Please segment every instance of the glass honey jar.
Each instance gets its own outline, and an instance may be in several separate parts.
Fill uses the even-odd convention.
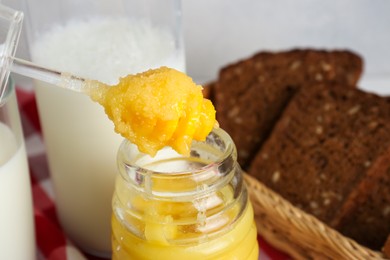
[[[125,140],[120,146],[117,159],[119,170],[116,182],[113,200],[112,231],[112,243],[113,259],[157,259],[162,260],[219,259],[233,259],[258,260],[258,248],[256,227],[254,221],[253,211],[244,182],[241,169],[237,162],[237,155],[235,146],[229,135],[223,129],[214,129],[203,142],[193,141],[190,156],[180,155],[168,147],[161,150],[153,157],[139,152],[136,146]]]

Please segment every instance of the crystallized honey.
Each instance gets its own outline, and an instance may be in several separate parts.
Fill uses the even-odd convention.
[[[243,179],[242,172],[236,161],[236,154],[234,146],[229,136],[221,129],[214,129],[208,136],[206,141],[194,141],[191,146],[191,152],[189,156],[184,156],[177,153],[170,147],[165,147],[153,157],[139,152],[134,145],[125,140],[119,148],[118,157],[119,173],[117,177],[112,204],[113,209],[112,224],[112,259],[165,260],[257,260],[259,252],[254,214]]]
[[[118,152],[118,165],[119,169],[113,198],[112,235],[112,258],[116,260],[124,259],[155,260],[153,259],[170,260],[192,259],[197,260],[215,259],[222,260],[257,260],[258,254],[257,234],[252,208],[237,160],[237,155],[234,144],[228,134],[221,129],[216,128],[215,109],[210,101],[203,98],[202,87],[196,84],[185,74],[173,69],[164,67],[121,78],[119,84],[112,86],[100,84],[92,84],[89,93],[92,99],[100,103],[115,126],[115,130],[125,138]]]
[[[188,155],[192,140],[204,141],[216,123],[215,116],[215,110],[210,100],[204,99],[202,93],[202,87],[194,83],[189,76],[172,68],[162,67],[134,75],[129,75],[120,79],[119,85],[111,86],[101,85],[97,88],[93,88],[90,94],[92,99],[98,102],[105,108],[105,112],[115,125],[115,131],[138,146],[141,152],[152,155],[165,146],[170,146],[180,154]]]

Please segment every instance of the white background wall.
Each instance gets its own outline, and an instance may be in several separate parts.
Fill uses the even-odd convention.
[[[260,50],[277,50],[295,47],[349,48],[358,52],[365,58],[365,71],[363,80],[361,84],[367,89],[386,94],[390,94],[390,0],[384,0],[229,0],[182,0],[184,34],[187,62],[187,73],[200,83],[215,79],[219,69],[226,64],[251,55]],[[22,37],[17,56],[24,58],[28,57],[24,39]],[[21,0],[3,0],[3,3],[16,9],[21,9]]]

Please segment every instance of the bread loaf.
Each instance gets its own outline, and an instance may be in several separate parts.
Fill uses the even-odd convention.
[[[382,250],[385,256],[389,258],[390,258],[390,235],[389,235],[386,242],[383,247]]]
[[[276,121],[295,92],[302,88],[307,89],[318,82],[339,83],[344,87],[354,87],[362,72],[363,62],[359,55],[346,50],[332,51],[305,49],[297,49],[283,52],[261,52],[249,58],[227,66],[221,69],[218,80],[214,84],[214,101],[217,112],[217,118],[221,126],[229,133],[236,144],[238,153],[238,161],[243,168],[247,169],[254,155],[271,131]]]
[[[362,244],[377,250],[381,248],[390,232],[390,101],[385,98],[342,85],[321,84],[299,90],[284,111],[280,119],[276,124],[270,136],[256,155],[250,168],[249,173],[298,207],[309,213]]]

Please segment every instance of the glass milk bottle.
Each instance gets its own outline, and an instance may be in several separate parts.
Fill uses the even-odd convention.
[[[214,129],[204,142],[193,142],[190,157],[181,156],[169,147],[159,151],[155,157],[140,153],[136,147],[126,140],[121,145],[118,154],[118,165],[120,173],[117,177],[113,201],[112,231],[113,247],[113,259],[155,259],[164,260],[201,259],[229,259],[258,260],[258,253],[257,234],[254,221],[253,210],[248,197],[241,170],[237,162],[235,147],[230,137],[221,129]]]
[[[111,85],[117,84],[119,77],[164,65],[184,71],[184,52],[182,42],[180,0],[115,0],[111,1],[101,0],[92,1],[46,0],[25,0],[25,4],[27,35],[32,61],[37,64],[87,78],[98,80]],[[111,200],[114,187],[114,182],[116,171],[116,153],[122,138],[114,132],[114,127],[99,104],[95,103],[86,95],[55,87],[36,80],[35,87],[40,118],[47,151],[49,166],[54,187],[57,210],[61,225],[71,240],[85,251],[95,255],[106,256],[111,254],[110,232]]]
[[[13,259],[17,260],[30,259],[35,259],[35,241],[31,189],[28,164],[16,97],[13,81],[9,79],[8,84],[0,101],[0,210],[0,259]]]

